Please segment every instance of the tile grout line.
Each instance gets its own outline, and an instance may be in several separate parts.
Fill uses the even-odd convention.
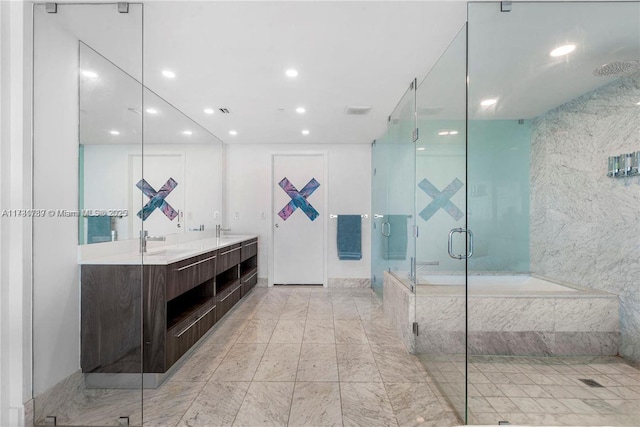
[[[368,344],[370,350],[375,363],[376,369],[381,380],[383,387],[391,408],[393,416],[396,422],[396,425],[399,426],[400,424],[396,414],[396,410],[393,405],[393,403],[389,396],[389,393],[387,389],[387,385],[383,378],[379,368],[378,363],[372,348],[371,344],[371,340],[369,339],[369,335],[366,330],[363,324],[363,320],[360,314],[359,310],[358,310],[360,322],[366,336]],[[357,311],[357,304],[356,309]]]
[[[337,344],[335,344],[336,352],[336,366],[338,373],[338,386],[339,390],[340,406],[341,423],[344,427],[344,410],[342,392],[342,382],[340,376],[340,371],[338,363],[337,348]],[[333,308],[333,297],[331,297],[331,301],[332,317],[334,328],[334,342],[336,341],[335,324],[335,314]]]
[[[291,418],[292,408],[294,403],[293,398],[297,385],[298,381],[297,381],[299,366],[300,368],[300,363],[302,352],[302,347],[306,330],[306,327],[308,319],[308,304],[307,306],[307,312],[305,316],[305,321],[302,335],[300,345],[300,350],[297,364],[296,369],[296,373],[293,384],[294,384],[291,397],[291,402],[289,408],[289,412],[286,425],[290,424]]]
[[[241,408],[245,401],[252,384],[253,384],[253,380],[251,380],[244,394],[242,401],[238,407],[238,409],[231,424],[233,427],[234,426]],[[243,332],[251,321],[252,321],[255,314],[253,314],[248,320],[247,324],[243,330]],[[261,305],[263,301],[261,301],[257,308]],[[240,333],[236,339],[236,342],[238,338],[239,340]],[[219,366],[223,363],[221,361],[221,363]],[[266,352],[266,348],[265,346],[265,350]],[[257,372],[257,368],[256,366],[256,370]],[[254,371],[254,375],[255,377],[255,373]],[[232,345],[235,345],[235,341],[234,344]],[[225,357],[226,359],[226,354]]]

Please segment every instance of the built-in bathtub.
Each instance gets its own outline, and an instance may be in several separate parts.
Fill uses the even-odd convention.
[[[465,275],[420,275],[415,294],[406,281],[387,272],[384,279],[383,300],[384,309],[411,352],[431,354],[463,354],[465,350],[465,332],[469,354],[490,355],[545,356],[577,356],[618,355],[619,337],[618,295],[571,285],[559,284],[543,278],[526,275],[470,275],[465,288]],[[413,322],[418,323],[418,336],[413,333]]]
[[[521,295],[531,295],[538,294],[545,295],[569,292],[569,295],[575,295],[579,290],[573,287],[552,282],[541,278],[528,275],[470,275],[468,278],[468,285],[467,292],[470,294],[481,295],[510,294]],[[445,289],[434,289],[438,287],[444,287],[459,286],[460,288],[455,290],[460,292],[464,292],[465,280],[465,275],[423,275],[419,277],[417,292],[418,294],[429,293],[435,291],[445,291]]]

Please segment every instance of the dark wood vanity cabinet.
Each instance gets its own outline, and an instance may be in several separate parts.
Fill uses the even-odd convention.
[[[84,373],[139,373],[142,366],[145,373],[164,373],[184,354],[257,283],[257,238],[205,253],[167,265],[81,265],[81,368]]]
[[[257,283],[257,254],[258,242],[256,238],[242,243],[240,264],[239,265],[239,271],[242,288],[242,294],[243,296],[249,292]]]

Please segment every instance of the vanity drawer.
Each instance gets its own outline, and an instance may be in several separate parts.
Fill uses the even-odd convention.
[[[166,299],[170,300],[199,285],[215,277],[216,269],[216,259],[217,257],[215,252],[210,252],[168,265],[168,275]]]
[[[184,321],[167,330],[166,345],[166,366],[169,367],[174,363],[187,351],[215,324],[217,317],[217,307],[216,303],[212,301],[211,303],[205,305],[197,310],[194,314]]]
[[[247,274],[245,275],[241,278],[242,284],[242,296],[246,295],[257,283],[257,269],[254,269]]]
[[[241,261],[245,261],[246,260],[253,256],[257,255],[258,242],[257,239],[252,239],[252,240],[245,242],[242,243],[241,252]]]
[[[217,268],[216,266],[217,275],[240,263],[241,244],[236,244],[221,249],[218,251]]]
[[[239,279],[235,281],[226,288],[216,295],[216,305],[218,306],[217,313],[217,320],[219,320],[241,299],[242,293],[242,285]]]

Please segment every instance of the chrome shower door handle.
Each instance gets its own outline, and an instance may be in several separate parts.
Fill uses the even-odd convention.
[[[448,237],[448,253],[451,258],[456,259],[462,259],[462,256],[453,254],[452,250],[453,242],[452,243],[454,233],[458,233],[463,232],[464,229],[460,228],[455,228],[450,230]]]
[[[470,258],[473,254],[473,234],[470,229],[460,228],[455,228],[450,230],[448,240],[448,253],[450,257],[458,260]],[[469,237],[468,244],[468,250],[465,255],[453,254],[452,250],[453,242],[452,243],[454,233],[467,233]]]
[[[472,257],[473,254],[474,238],[472,231],[469,229],[465,229],[465,230],[469,237],[468,246],[469,244],[468,252],[466,258],[468,258]]]
[[[382,225],[381,232],[384,237],[389,237],[391,233],[391,226],[389,222],[383,222]],[[387,226],[387,230],[388,230],[385,234],[385,225]]]

